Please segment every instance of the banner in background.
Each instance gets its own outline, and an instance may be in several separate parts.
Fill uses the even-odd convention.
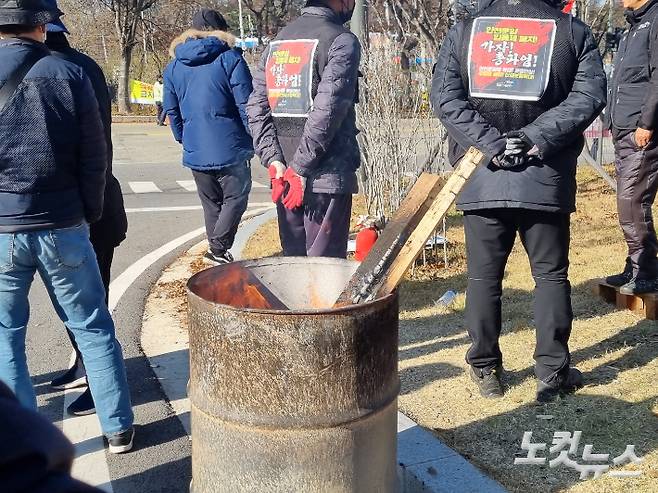
[[[130,102],[136,104],[155,105],[153,86],[154,85],[131,79],[130,84]]]
[[[470,96],[484,98],[538,101],[546,89],[550,75],[551,61],[557,25],[553,19],[543,19],[490,17],[478,17],[473,22],[468,55],[469,88]]]

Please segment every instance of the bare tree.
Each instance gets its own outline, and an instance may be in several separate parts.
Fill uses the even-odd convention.
[[[419,43],[433,53],[437,52],[444,35],[450,26],[451,18],[451,3],[447,0],[374,0],[373,6],[380,24],[380,29],[387,31],[394,31],[397,38],[401,45],[413,44],[412,39],[417,44]]]
[[[385,38],[373,40],[371,47],[365,51],[362,63],[363,76],[360,91],[363,96],[357,106],[358,125],[361,130],[360,145],[362,156],[361,179],[369,213],[378,216],[386,216],[397,210],[409,186],[413,184],[421,171],[443,172],[445,131],[431,113],[427,99],[427,82],[429,78],[429,69],[418,67],[411,73],[393,61],[399,48],[396,43]]]
[[[130,100],[129,95],[131,63],[135,46],[139,43],[137,34],[143,19],[143,14],[155,5],[158,0],[99,0],[101,5],[113,13],[115,28],[120,54],[120,61],[117,99],[119,111],[123,113],[130,112]]]

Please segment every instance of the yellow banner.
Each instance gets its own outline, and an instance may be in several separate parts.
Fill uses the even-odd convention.
[[[153,86],[154,85],[135,80],[130,80],[130,102],[136,104],[155,105],[154,94]]]

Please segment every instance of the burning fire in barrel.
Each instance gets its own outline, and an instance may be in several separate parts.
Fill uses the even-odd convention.
[[[189,392],[192,405],[193,492],[392,492],[396,490],[396,446],[398,378],[398,301],[396,293],[364,304],[336,308],[332,306],[359,264],[339,259],[314,258],[275,258],[241,262],[209,269],[192,277],[188,284],[191,370]]]

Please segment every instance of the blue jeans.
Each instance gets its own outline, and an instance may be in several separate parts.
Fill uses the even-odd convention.
[[[82,224],[74,227],[19,233],[0,233],[0,379],[10,387],[24,406],[36,409],[36,398],[28,370],[25,351],[26,330],[29,318],[28,293],[37,270],[46,287],[58,316],[70,330],[80,350],[87,372],[88,381],[102,430],[107,436],[129,429],[133,424],[133,416],[121,346],[115,337],[115,328],[105,301],[105,292],[89,236],[88,225]]]

